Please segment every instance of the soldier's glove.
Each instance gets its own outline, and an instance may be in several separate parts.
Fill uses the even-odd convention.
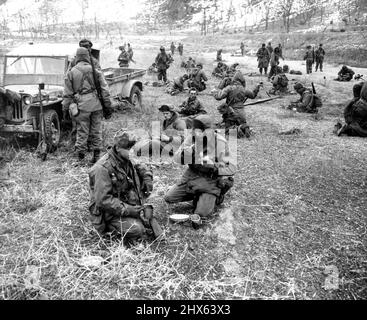
[[[131,206],[127,205],[125,209],[125,216],[135,218],[140,218],[141,216],[140,214],[143,209],[144,211],[144,207],[142,206]]]

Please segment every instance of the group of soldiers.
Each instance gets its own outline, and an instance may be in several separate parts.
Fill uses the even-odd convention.
[[[134,59],[133,61],[133,56],[134,52],[129,42],[127,45],[127,50],[125,45],[119,47],[119,49],[121,52],[118,57],[118,59],[119,67],[123,67],[128,68],[129,66],[130,61],[135,63]]]
[[[153,190],[153,173],[147,164],[133,160],[133,155],[140,156],[144,154],[150,157],[155,149],[161,157],[166,155],[179,164],[188,166],[183,175],[169,190],[163,199],[169,204],[189,201],[193,202],[193,214],[203,220],[213,213],[217,205],[223,202],[227,193],[233,185],[236,166],[235,155],[231,153],[226,137],[234,133],[237,138],[250,137],[252,133],[246,119],[244,111],[246,99],[255,99],[263,85],[260,81],[252,90],[247,88],[245,78],[237,62],[229,67],[220,60],[213,74],[221,79],[217,87],[210,92],[216,101],[226,100],[216,108],[223,118],[216,124],[198,99],[198,92],[207,89],[199,85],[207,80],[202,63],[197,63],[192,59],[190,69],[196,69],[192,78],[187,74],[177,77],[173,82],[175,91],[183,92],[187,83],[189,97],[176,108],[165,104],[158,108],[163,117],[160,134],[144,139],[125,129],[120,130],[115,134],[113,146],[101,157],[102,143],[102,118],[109,116],[104,114],[101,102],[96,93],[96,87],[100,86],[104,106],[110,108],[111,102],[107,84],[97,61],[91,55],[92,43],[84,38],[79,44],[74,61],[65,78],[65,84],[63,106],[65,118],[72,103],[78,103],[78,114],[73,117],[76,124],[76,136],[75,149],[79,160],[83,161],[88,150],[94,151],[89,172],[90,192],[90,204],[89,208],[92,222],[99,234],[123,236],[126,241],[134,241],[138,239],[157,235],[152,227],[152,217],[147,214],[151,207],[147,202]],[[335,128],[337,135],[345,134],[367,136],[367,86],[365,82],[354,86],[353,91],[354,97],[345,110],[345,126],[340,123]],[[314,91],[297,82],[293,87],[300,96],[299,100],[290,104],[288,108],[299,112],[316,113],[322,105],[321,100]],[[159,77],[166,82],[168,58],[163,46],[155,60],[160,70]],[[273,86],[279,85],[278,80],[284,73],[282,68],[277,64],[274,69]],[[269,50],[263,44],[258,53],[259,60]],[[272,51],[271,55],[283,56],[278,46]]]

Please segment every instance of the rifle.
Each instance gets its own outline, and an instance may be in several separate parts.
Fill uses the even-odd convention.
[[[315,87],[313,82],[311,82],[312,88],[312,89],[313,94],[317,94],[316,93]]]
[[[153,214],[153,206],[151,205],[144,205],[140,194],[140,190],[138,190],[137,185],[135,179],[135,174],[134,174],[132,179],[134,184],[135,189],[138,196],[139,204],[140,206],[144,206],[144,218],[147,219],[149,226],[153,231],[154,237],[159,240],[163,240],[163,231],[161,227],[156,219]]]
[[[274,97],[265,99],[261,99],[254,102],[251,102],[243,105],[246,106],[258,104],[260,103],[269,101],[274,100],[280,98],[280,96],[276,96]]]
[[[106,120],[110,119],[112,115],[112,111],[108,108],[106,106],[103,98],[102,93],[101,87],[96,74],[95,68],[92,57],[91,53],[88,49],[89,55],[89,56],[92,68],[93,78],[97,93],[98,99],[99,99],[102,106],[103,114],[103,115]]]
[[[43,162],[44,160],[45,162],[47,155],[48,150],[47,143],[47,139],[45,129],[44,111],[42,99],[42,94],[41,90],[43,90],[45,86],[44,83],[40,83],[38,87],[39,94],[40,114],[40,130],[38,150],[40,156]]]

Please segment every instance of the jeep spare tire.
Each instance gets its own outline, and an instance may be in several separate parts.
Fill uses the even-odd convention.
[[[142,111],[142,96],[141,91],[137,85],[134,85],[131,90],[130,95],[129,102],[133,105],[135,110],[138,111]]]
[[[60,123],[58,115],[56,111],[51,109],[52,110],[49,110],[45,111],[44,115],[45,125],[45,131],[46,139],[48,150],[50,153],[54,152],[57,148],[60,141],[61,130],[60,129]]]

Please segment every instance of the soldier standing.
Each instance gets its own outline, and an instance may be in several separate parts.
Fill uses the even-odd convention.
[[[155,60],[156,66],[157,64],[158,74],[158,81],[163,81],[165,84],[167,81],[167,70],[169,67],[170,63],[170,59],[168,55],[167,55],[164,47],[162,45],[160,48],[160,52],[157,56]]]
[[[178,46],[179,55],[182,56],[183,54],[183,44],[180,42]]]
[[[241,42],[240,48],[241,50],[241,55],[244,56],[244,49],[245,47],[244,42]]]
[[[315,52],[316,63],[315,72],[317,72],[319,66],[320,69],[320,72],[323,72],[323,64],[325,53],[325,52],[322,46],[324,45],[320,44],[318,49]]]
[[[272,48],[271,42],[267,42],[269,43],[267,44],[266,49],[267,49],[269,53],[269,58],[270,56],[271,55],[273,51],[273,46]]]
[[[313,73],[312,72],[312,66],[315,60],[314,51],[312,49],[311,45],[306,46],[307,50],[305,54],[303,59],[306,60],[306,70],[307,74]]]
[[[120,67],[124,67],[128,68],[129,66],[130,56],[128,52],[126,51],[125,46],[120,46],[119,48],[121,52],[118,58],[119,66]]]
[[[174,55],[176,47],[175,48],[174,42],[171,42],[170,51],[171,49],[171,54]]]
[[[270,59],[270,64],[271,68],[269,73],[268,76],[269,81],[272,77],[272,76],[276,74],[276,68],[279,64],[279,62],[280,52],[279,47],[276,47],[272,53]]]
[[[222,61],[222,51],[224,50],[220,49],[217,51],[216,61]]]
[[[79,160],[83,160],[88,149],[87,142],[93,151],[92,164],[98,160],[102,146],[102,119],[103,115],[101,103],[97,95],[89,52],[86,48],[81,47],[77,49],[76,58],[76,66],[71,69],[67,74],[65,79],[63,107],[64,115],[72,103],[76,103],[79,111],[79,115],[75,116],[76,124],[76,138],[75,149],[78,155]],[[111,104],[110,95],[107,83],[101,71],[96,69],[95,72],[100,85],[104,102],[106,108],[111,108]]]
[[[269,51],[266,47],[265,43],[263,43],[262,46],[257,52],[258,67],[261,75],[262,75],[263,68],[264,70],[265,75],[267,75],[268,65],[269,65],[270,55]]]
[[[132,48],[129,42],[128,44],[128,50],[127,50],[129,57],[129,61],[130,61],[134,62],[133,57],[134,53]]]

